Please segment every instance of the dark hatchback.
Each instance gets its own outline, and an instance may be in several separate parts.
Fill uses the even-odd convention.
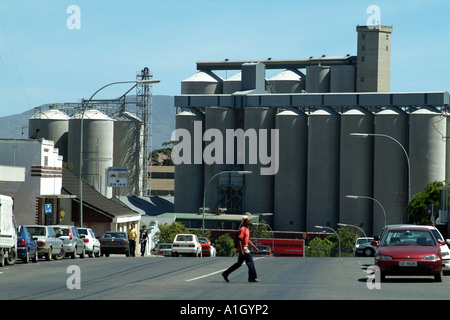
[[[127,232],[113,231],[106,231],[103,235],[99,240],[101,249],[101,254],[107,257],[111,254],[124,254],[129,257],[130,251],[128,237]]]

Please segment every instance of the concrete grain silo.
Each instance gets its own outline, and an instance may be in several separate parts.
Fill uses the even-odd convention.
[[[325,93],[330,92],[330,66],[307,66],[306,69],[306,92],[311,93]]]
[[[436,109],[429,107],[423,107],[410,114],[410,126],[409,145],[411,168],[411,182],[412,196],[423,191],[428,183],[436,181],[444,181],[445,177],[445,164],[446,148],[441,133],[445,134],[446,130],[446,121],[440,118],[440,114]]]
[[[340,131],[340,115],[329,108],[322,108],[311,113],[309,117],[308,146],[307,175],[307,215],[306,220],[307,226],[306,231],[312,232],[319,231],[313,226],[317,225],[335,227],[338,221],[339,207],[339,173]]]
[[[307,165],[308,133],[308,118],[305,113],[297,109],[290,108],[281,112],[276,115],[276,129],[279,130],[279,166],[278,171],[275,176],[274,199],[274,229],[288,231],[306,231],[306,197]]]
[[[350,133],[374,133],[374,117],[372,113],[363,108],[357,107],[346,112],[341,115],[341,144],[340,167],[340,191],[339,222],[356,225],[360,224],[368,234],[372,233],[373,217],[373,205],[372,200],[366,199],[347,199],[346,195],[362,196],[373,198],[373,140],[362,139],[350,136]]]
[[[191,76],[181,82],[181,94],[221,94],[223,87],[223,79],[210,71],[206,71],[202,70]]]
[[[108,198],[112,198],[112,189],[106,186],[106,170],[113,165],[113,148],[114,126],[114,120],[98,110],[92,109],[86,109],[83,119],[83,156],[82,177],[99,192]],[[78,173],[80,169],[80,157],[81,119],[82,113],[81,111],[73,115],[69,121],[68,154],[68,159],[73,165],[73,172]]]
[[[242,81],[241,80],[242,73],[240,72],[229,77],[223,81],[223,94],[231,94],[241,90]]]
[[[408,114],[400,109],[395,107],[391,107],[379,112],[375,114],[375,137],[359,138],[355,138],[369,141],[373,139],[374,143],[374,189],[373,198],[379,201],[386,211],[386,224],[395,224],[406,223],[408,196],[408,165],[407,156],[403,150],[408,151]],[[380,205],[375,202],[373,204],[373,234],[376,236],[385,225],[385,219],[383,211]]]
[[[63,155],[63,161],[67,161],[67,151],[68,139],[69,121],[70,117],[63,112],[53,108],[34,114],[29,120],[29,138],[40,139],[42,138],[54,141],[55,147],[59,149],[59,155]]]
[[[126,111],[122,111],[114,114],[112,117],[114,120],[114,144],[113,167],[124,167],[128,169],[128,187],[116,187],[113,194],[124,196],[133,195],[146,196],[145,192],[142,189],[143,172],[143,158],[145,154],[143,147],[144,130],[142,120],[137,117],[136,115]]]
[[[174,212],[181,213],[199,213],[199,209],[202,207],[203,197],[204,178],[203,157],[203,138],[204,115],[200,111],[193,109],[188,109],[181,112],[176,115],[176,125],[175,136],[172,136],[172,141],[178,141],[174,147],[172,153],[172,159],[175,165],[175,185]]]
[[[271,154],[273,144],[271,141],[271,130],[275,128],[275,122],[276,108],[256,107],[254,108],[245,108],[244,113],[244,131],[250,138],[246,139],[245,148],[245,170],[253,171],[253,174],[245,175],[245,197],[244,201],[245,205],[245,210],[255,214],[262,213],[273,213],[274,175],[270,173],[264,172],[270,167],[270,163],[264,164],[265,160],[264,157]],[[237,149],[238,162],[241,155],[242,157],[242,150]]]
[[[300,71],[296,69],[289,69],[283,71],[279,73],[267,80],[267,84],[268,90],[272,93],[298,93],[305,89],[305,84],[306,76]]]
[[[351,65],[334,65],[336,66],[331,66],[330,71],[330,92],[356,92],[356,67]]]
[[[226,157],[226,143],[228,142],[226,138],[226,130],[229,129],[234,131],[236,128],[236,122],[234,109],[230,108],[212,107],[205,108],[205,126],[204,159],[204,185],[207,186],[205,207],[219,207],[219,191],[218,187],[220,181],[225,181],[226,176],[230,177],[230,174],[223,174],[215,178],[209,182],[212,177],[220,172],[234,170],[235,166],[233,165],[234,161],[230,164],[227,164]]]

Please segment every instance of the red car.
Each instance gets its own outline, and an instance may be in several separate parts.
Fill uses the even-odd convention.
[[[215,257],[216,255],[216,249],[214,248],[206,237],[198,237],[200,243],[202,248],[202,255],[205,256]]]
[[[404,227],[397,227],[388,229],[379,243],[375,243],[379,246],[375,256],[375,263],[379,268],[381,276],[381,281],[385,280],[386,275],[413,275],[417,276],[428,275],[433,275],[437,282],[442,282],[442,257],[440,247],[443,243],[435,238],[428,228],[417,226],[406,226]]]

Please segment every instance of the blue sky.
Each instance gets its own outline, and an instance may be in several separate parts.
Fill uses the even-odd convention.
[[[196,62],[201,60],[244,59],[300,59],[325,54],[329,56],[356,55],[356,25],[366,25],[371,14],[366,12],[370,4],[380,7],[381,24],[393,26],[392,43],[391,91],[448,91],[450,87],[450,24],[448,18],[450,4],[447,0],[409,1],[366,1],[358,0],[324,1],[208,0],[131,0],[127,1],[107,0],[0,0],[0,116],[20,113],[42,104],[56,102],[77,102],[92,95],[97,89],[110,82],[136,79],[136,73],[144,67],[149,67],[156,79],[162,82],[153,86],[153,95],[175,95],[180,93],[180,82],[196,72]],[[130,85],[116,85],[103,90],[96,98],[115,98],[129,89]],[[80,8],[80,29],[69,29],[66,22],[74,15],[66,11],[71,4]]]

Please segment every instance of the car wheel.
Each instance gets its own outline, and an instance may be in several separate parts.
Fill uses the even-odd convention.
[[[80,254],[80,258],[83,259],[85,258],[86,252],[85,254],[85,249],[83,246],[82,253]]]
[[[65,254],[65,250],[61,247],[59,253],[55,254],[54,256],[55,260],[62,260],[64,258]]]
[[[76,253],[77,249],[76,246],[71,254],[71,258],[74,259],[76,258]]]
[[[368,257],[372,257],[374,253],[372,249],[370,248],[365,248],[364,251],[364,256]]]
[[[17,252],[14,248],[8,255],[6,260],[5,261],[7,265],[14,265],[17,260]]]
[[[47,261],[51,261],[52,259],[52,247],[50,247],[48,251],[45,255],[46,262]]]
[[[100,257],[101,255],[101,250],[99,247],[98,250],[94,255],[96,257]]]
[[[26,255],[23,259],[22,257],[22,261],[25,265],[26,264],[29,262],[29,252],[27,249]]]
[[[38,261],[39,256],[38,255],[37,248],[34,256],[32,259],[32,262],[35,263],[39,262]]]
[[[436,282],[442,282],[442,272],[440,272],[436,274],[435,275],[434,277]]]

